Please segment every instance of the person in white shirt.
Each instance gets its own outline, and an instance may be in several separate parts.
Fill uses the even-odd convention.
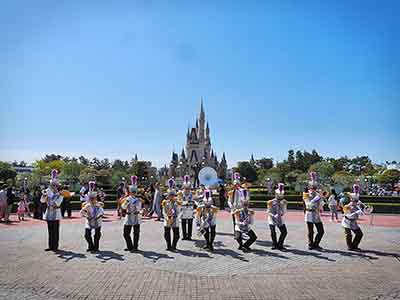
[[[85,225],[85,238],[88,244],[87,252],[95,252],[99,251],[99,244],[101,236],[101,232],[102,220],[104,213],[103,206],[101,202],[97,201],[98,193],[96,192],[95,181],[89,182],[88,201],[84,205],[80,213],[82,217],[86,218]],[[92,236],[92,230],[95,230],[94,237],[94,242]]]
[[[80,195],[81,207],[83,207],[85,203],[88,199],[87,197],[88,189],[88,183],[86,183],[81,187],[80,191]]]
[[[131,184],[128,188],[129,192],[129,196],[122,200],[121,209],[125,211],[124,227],[123,234],[127,247],[123,250],[128,251],[138,251],[139,240],[140,234],[140,229],[142,209],[142,203],[140,199],[136,196],[137,190],[137,176],[131,176]],[[133,242],[132,244],[131,233],[133,227]]]
[[[332,188],[331,193],[328,199],[328,204],[331,214],[331,222],[333,222],[335,217],[336,221],[338,221],[338,204],[337,195],[335,189],[333,189]]]
[[[41,203],[46,203],[47,207],[43,217],[43,219],[47,221],[48,227],[48,248],[44,251],[58,251],[59,243],[59,228],[61,216],[61,209],[60,209],[63,199],[63,198],[59,192],[58,174],[57,170],[52,170],[50,184],[48,188],[42,192],[42,196],[40,200]]]
[[[182,229],[183,236],[182,240],[192,240],[192,229],[193,225],[194,213],[195,203],[193,195],[191,191],[191,184],[189,175],[184,175],[183,190],[178,193],[178,197],[180,201],[182,201],[181,213],[181,217]]]

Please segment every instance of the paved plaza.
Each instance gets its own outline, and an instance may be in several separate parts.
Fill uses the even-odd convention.
[[[371,226],[369,216],[363,220],[364,239],[361,244],[362,254],[346,250],[342,229],[339,223],[332,223],[325,217],[325,235],[321,244],[325,249],[321,252],[308,250],[305,241],[305,228],[300,212],[289,212],[288,221],[287,252],[271,250],[271,243],[265,220],[265,212],[257,211],[255,229],[258,239],[251,253],[244,253],[238,250],[232,234],[232,226],[229,214],[224,212],[219,215],[214,254],[201,249],[203,241],[195,235],[195,241],[179,241],[177,253],[165,251],[162,223],[146,219],[141,228],[140,253],[123,252],[125,246],[122,234],[122,221],[117,219],[109,210],[102,230],[101,251],[96,254],[86,253],[86,243],[83,237],[83,220],[77,218],[62,220],[60,236],[60,251],[56,253],[43,252],[47,245],[47,228],[44,222],[30,219],[20,223],[16,222],[11,225],[0,224],[0,299],[203,299],[400,299],[400,216],[375,216]]]

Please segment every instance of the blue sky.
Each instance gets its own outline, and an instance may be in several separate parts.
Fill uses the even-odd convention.
[[[206,115],[210,123],[213,146],[219,156],[225,151],[229,165],[249,158],[252,152],[256,158],[263,156],[285,159],[288,149],[317,150],[324,156],[368,155],[376,162],[400,159],[400,40],[400,4],[396,1],[289,1],[278,1],[209,1],[55,1],[1,1],[0,6],[0,160],[30,160],[39,159],[44,153],[54,153],[128,159],[137,153],[140,159],[152,160],[158,166],[168,163],[173,146],[179,152],[184,144],[188,123],[193,124],[200,105],[200,98],[204,97]]]

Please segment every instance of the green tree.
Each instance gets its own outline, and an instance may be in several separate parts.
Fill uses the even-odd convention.
[[[4,162],[0,161],[0,181],[6,182],[9,180],[10,180],[14,181],[17,175],[17,172],[13,169],[9,163]]]
[[[294,150],[289,150],[288,153],[288,157],[287,162],[290,170],[295,170],[296,168],[295,154]]]
[[[245,177],[247,181],[251,182],[255,182],[257,179],[257,173],[255,168],[247,161],[241,161],[243,162],[238,162],[238,166],[237,168],[242,177]]]
[[[320,161],[322,162],[313,163],[315,164],[311,165],[309,171],[312,171],[317,172],[319,180],[322,181],[320,182],[326,184],[330,183],[332,175],[334,174],[335,170],[333,166],[330,162],[326,161]]]
[[[272,168],[274,164],[273,163],[273,159],[271,158],[265,158],[265,157],[256,161],[256,168],[259,169],[270,169]]]
[[[339,184],[348,189],[352,187],[352,186],[356,181],[357,177],[345,171],[340,171],[333,174],[332,179],[335,184]]]

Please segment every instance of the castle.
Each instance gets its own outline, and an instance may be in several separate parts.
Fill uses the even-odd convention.
[[[181,178],[188,173],[193,179],[193,181],[197,181],[197,176],[200,169],[207,166],[216,170],[219,178],[224,179],[226,178],[227,170],[227,165],[225,153],[223,153],[221,161],[219,162],[216,155],[213,150],[211,145],[210,130],[209,125],[206,121],[203,105],[203,101],[201,101],[201,105],[199,117],[196,120],[196,126],[188,130],[186,136],[186,146],[182,150],[180,155],[172,151],[172,159],[169,166],[168,173],[169,177]]]

